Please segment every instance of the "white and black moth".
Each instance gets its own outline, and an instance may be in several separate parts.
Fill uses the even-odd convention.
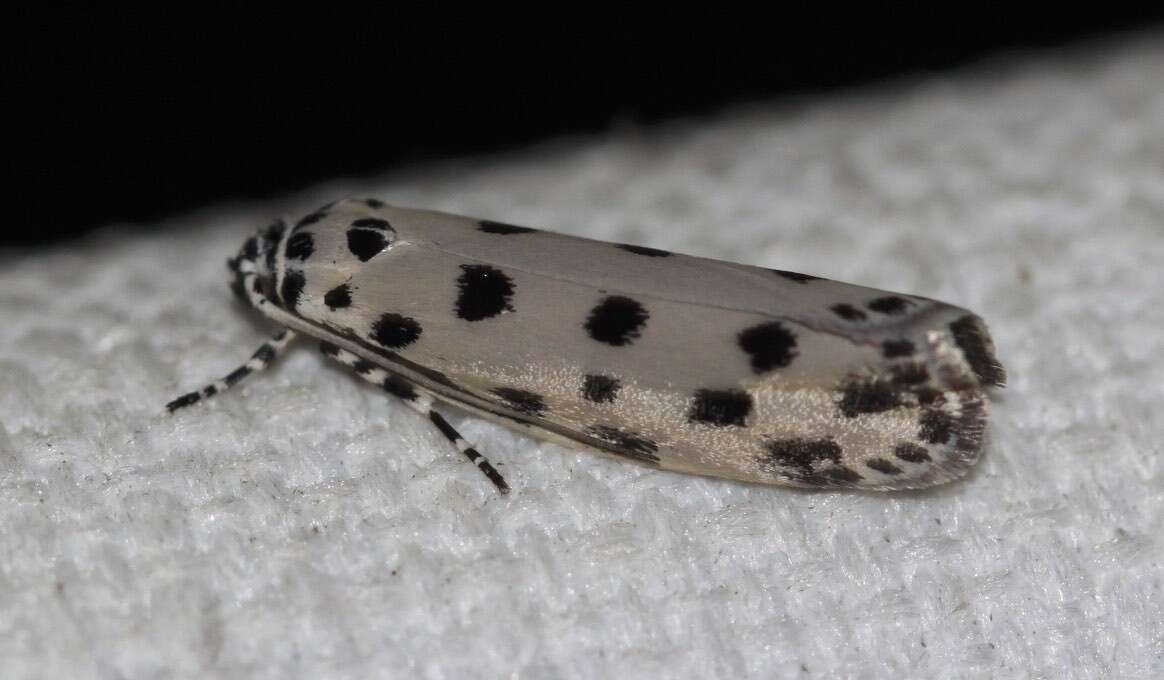
[[[244,365],[213,385],[171,401],[170,412],[215,395],[270,363],[298,333],[322,340],[322,351],[421,412],[503,492],[509,488],[497,471],[432,408],[434,401],[446,402],[538,437],[593,449],[661,469],[789,486],[887,490],[926,487],[956,478],[978,459],[986,420],[985,387],[1002,385],[1005,377],[982,319],[963,309],[930,299],[845,284],[802,274],[680,255],[641,246],[605,243],[490,221],[391,207],[377,200],[344,200],[307,215],[291,228],[280,220],[248,240],[231,263],[235,293],[283,328]]]

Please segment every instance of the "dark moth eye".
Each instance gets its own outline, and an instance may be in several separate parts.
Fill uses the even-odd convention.
[[[363,218],[352,221],[346,234],[349,251],[362,262],[367,262],[388,247],[395,239],[395,231],[386,220],[375,218]]]

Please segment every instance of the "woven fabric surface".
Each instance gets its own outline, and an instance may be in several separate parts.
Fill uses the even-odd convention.
[[[953,73],[772,106],[757,105],[646,129],[634,128],[358,182],[340,180],[270,204],[225,206],[171,219],[157,232],[111,227],[81,242],[0,256],[0,671],[4,678],[322,677],[523,678],[662,677],[1164,677],[1164,94],[1164,35],[1143,35],[1088,50],[1009,58]],[[253,228],[348,194],[794,271],[945,300],[975,310],[989,323],[1011,383],[994,394],[984,459],[967,479],[932,491],[892,495],[799,491],[664,473],[533,440],[449,408],[449,420],[498,464],[515,490],[503,498],[423,418],[330,363],[305,342],[268,373],[209,403],[166,418],[161,405],[239,365],[273,328],[230,296],[224,263]]]

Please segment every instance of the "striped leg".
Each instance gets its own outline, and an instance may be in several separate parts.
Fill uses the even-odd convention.
[[[433,400],[430,395],[418,392],[408,381],[383,369],[378,366],[332,344],[323,341],[321,348],[324,354],[353,369],[356,373],[369,382],[400,398],[412,408],[428,418],[446,438],[480,470],[496,487],[501,494],[509,493],[509,487],[507,483],[486,458],[473,448],[437,411],[433,410]]]
[[[253,373],[261,371],[268,367],[285,349],[295,336],[294,332],[284,329],[277,333],[260,347],[245,364],[237,368],[222,379],[199,390],[185,394],[173,400],[166,405],[166,409],[170,413],[211,397],[228,389]]]

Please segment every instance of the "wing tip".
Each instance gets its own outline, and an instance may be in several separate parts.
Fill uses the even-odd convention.
[[[935,334],[931,346],[939,380],[929,386],[937,389],[940,397],[928,403],[919,402],[918,430],[915,441],[905,445],[924,448],[927,458],[910,461],[918,464],[903,465],[905,475],[884,475],[868,484],[854,485],[859,488],[889,491],[925,489],[955,481],[967,475],[981,457],[988,417],[985,389],[989,387],[1004,387],[1007,378],[1006,371],[996,356],[994,343],[984,321],[975,314],[966,313],[947,324],[948,333]]]
[[[1004,386],[1007,378],[1005,369],[996,357],[994,344],[986,325],[980,317],[967,313],[949,324],[949,329],[955,343],[961,351],[972,372],[984,386]]]
[[[981,457],[987,420],[986,398],[980,388],[945,393],[941,402],[922,409],[918,422],[919,428],[916,441],[900,445],[895,457],[913,464],[904,465],[908,474],[891,477],[883,475],[880,481],[859,488],[893,491],[925,489],[955,481],[967,475]],[[911,462],[908,451],[920,452]],[[911,447],[902,452],[901,447]]]

